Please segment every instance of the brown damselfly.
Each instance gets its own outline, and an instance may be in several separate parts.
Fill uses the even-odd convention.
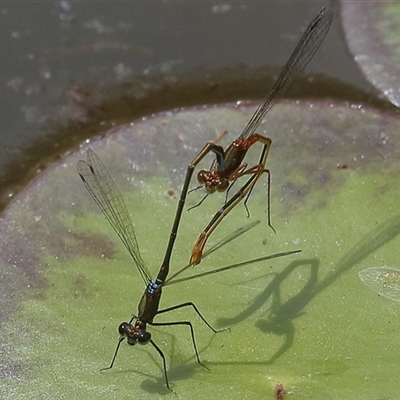
[[[282,98],[296,78],[300,75],[311,60],[325,38],[333,21],[334,14],[323,7],[310,23],[306,29],[297,45],[267,94],[250,119],[240,136],[225,150],[214,141],[208,142],[188,166],[185,179],[184,189],[188,187],[195,168],[209,152],[213,152],[216,157],[209,170],[200,170],[197,175],[197,179],[201,186],[196,188],[204,187],[207,193],[198,205],[200,205],[209,194],[229,190],[230,186],[235,183],[237,179],[246,175],[250,176],[243,186],[221,207],[201,233],[193,246],[190,261],[192,265],[199,264],[204,247],[209,236],[228,213],[245,197],[244,204],[248,215],[247,201],[257,181],[265,172],[268,176],[267,183],[268,198],[267,215],[268,225],[275,231],[271,224],[270,209],[270,171],[265,167],[272,140],[256,132],[260,124],[266,115]],[[258,142],[263,144],[258,164],[248,168],[248,164],[243,162],[249,148]]]

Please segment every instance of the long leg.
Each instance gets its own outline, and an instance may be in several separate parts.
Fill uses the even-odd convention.
[[[209,368],[201,362],[198,352],[198,350],[194,334],[194,330],[192,325],[190,321],[177,321],[175,322],[157,323],[153,323],[150,325],[157,326],[164,326],[181,325],[185,325],[189,326],[189,327],[191,334],[192,341],[195,353],[197,360],[198,363],[208,370],[209,370]]]
[[[232,175],[228,178],[231,179],[235,182],[238,178],[245,175],[249,175],[258,174],[261,170],[268,174],[267,189],[267,199],[268,203],[267,207],[268,219],[268,224],[275,233],[275,229],[272,227],[270,217],[270,173],[268,169],[265,169],[265,166],[272,143],[271,139],[258,134],[253,134],[256,139],[253,144],[257,142],[263,143],[263,145],[258,164],[253,167],[248,169],[244,169],[240,168],[235,175]],[[247,206],[247,202],[249,198],[254,187],[254,183],[247,194],[244,203],[248,218],[250,214]]]
[[[168,312],[185,307],[192,307],[205,324],[215,333],[218,333],[229,329],[223,329],[217,330],[211,326],[211,325],[203,316],[197,308],[193,302],[188,302],[177,305],[164,309],[157,311],[157,315]],[[186,325],[189,326],[190,331],[193,345],[198,363],[207,369],[210,369],[202,363],[199,356],[193,327],[191,321],[178,321],[174,322],[156,323],[151,323],[151,325],[156,326]]]
[[[157,311],[157,315],[168,312],[185,307],[192,307],[197,314],[202,320],[209,328],[211,330],[215,333],[218,333],[224,331],[229,330],[229,328],[225,328],[217,330],[211,326],[211,325],[203,316],[193,302],[186,302],[181,304]],[[155,325],[154,322],[153,325]]]
[[[115,360],[121,344],[124,341],[125,337],[121,336],[120,336],[119,340],[118,340],[116,348],[113,355],[112,360],[109,367],[106,367],[99,370],[102,371],[110,369],[113,367]],[[132,316],[128,324],[131,324],[135,316]]]
[[[156,344],[151,338],[150,341],[150,342],[152,345],[154,347],[161,357],[163,362],[163,367],[166,384],[167,388],[171,391],[173,392],[174,391],[170,388],[169,383],[167,372],[167,370],[165,356],[161,349]]]
[[[115,348],[114,354],[112,358],[111,362],[109,366],[104,368],[101,368],[100,371],[104,371],[113,368],[114,363],[118,352],[121,344],[125,339],[124,337],[120,337],[117,343],[116,350]]]
[[[202,256],[202,252],[208,238],[223,219],[241,200],[245,197],[248,192],[255,184],[261,174],[253,174],[239,190],[235,195],[230,198],[228,202],[221,207],[201,233],[193,246],[190,260],[190,264],[194,265],[199,264]]]
[[[276,233],[275,229],[274,228],[271,223],[270,210],[270,170],[268,169],[262,168],[262,165],[259,165],[253,169],[254,173],[252,174],[257,176],[256,182],[262,174],[267,174],[267,222],[269,227]],[[248,193],[244,195],[245,199],[243,203],[248,218],[250,217],[250,213],[247,204],[248,201],[251,193],[254,188],[255,184],[255,181],[254,184],[249,188]]]
[[[247,163],[243,163],[234,173],[229,176],[229,180],[234,180],[233,181],[229,186],[227,190],[226,189],[225,204],[228,200],[231,189],[240,175],[241,177],[247,169],[248,165]]]
[[[259,140],[263,145],[258,165],[263,167],[264,172],[268,173],[267,186],[267,210],[268,224],[275,233],[275,229],[271,226],[270,210],[271,206],[270,197],[270,173],[268,169],[265,169],[265,166],[272,143],[271,139],[265,137],[259,134]],[[249,213],[247,207],[247,202],[249,198],[254,187],[254,184],[249,191],[244,201],[244,205],[249,216]]]
[[[206,193],[203,197],[197,204],[193,206],[188,208],[187,210],[188,212],[200,206],[205,200],[208,196],[210,194]]]
[[[195,265],[199,263],[202,256],[202,252],[208,238],[223,219],[242,199],[246,197],[245,202],[246,211],[248,212],[246,203],[255,184],[262,174],[267,173],[268,175],[268,208],[267,212],[268,216],[268,225],[275,231],[271,224],[270,217],[270,172],[265,166],[271,144],[272,143],[270,139],[260,135],[257,135],[257,140],[264,144],[260,155],[259,164],[251,168],[241,172],[232,178],[235,180],[242,176],[251,174],[251,176],[235,195],[234,195],[217,212],[206,227],[201,233],[193,246],[190,264]]]
[[[267,207],[268,219],[268,224],[275,233],[275,229],[272,227],[270,217],[270,174],[269,170],[265,169],[265,166],[272,143],[271,139],[258,134],[254,134],[248,138],[250,143],[249,147],[258,142],[264,143],[262,149],[258,164],[250,168],[247,168],[247,163],[242,164],[239,168],[226,178],[233,181],[226,193],[225,204],[228,200],[228,194],[231,188],[235,183],[237,179],[245,175],[249,175],[258,174],[262,170],[268,174],[267,199],[268,203]],[[247,202],[249,198],[254,187],[254,184],[248,192],[246,198],[244,202],[244,205],[248,218],[250,215],[247,205]]]

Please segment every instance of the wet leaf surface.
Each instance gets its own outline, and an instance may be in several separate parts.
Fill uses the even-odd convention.
[[[182,310],[160,316],[156,321],[193,320],[200,356],[211,372],[196,364],[188,329],[173,327],[148,327],[154,340],[165,352],[171,385],[181,398],[267,398],[273,396],[275,384],[280,381],[292,399],[321,398],[395,398],[399,390],[397,375],[398,358],[399,304],[367,292],[356,273],[375,265],[396,265],[398,254],[400,184],[399,180],[400,121],[397,114],[348,104],[329,103],[283,102],[270,114],[259,130],[273,140],[268,164],[272,179],[272,222],[277,232],[276,236],[266,224],[266,178],[262,178],[249,200],[250,221],[241,203],[224,220],[209,241],[207,248],[249,222],[262,220],[256,227],[217,251],[195,268],[200,272],[276,252],[303,249],[300,254],[164,288],[161,308],[192,300],[215,327],[230,326],[231,331],[213,335],[190,311]],[[3,213],[0,229],[1,319],[1,397],[9,399],[32,398],[154,398],[154,394],[166,395],[161,361],[152,348],[122,345],[114,369],[101,374],[99,369],[109,364],[118,337],[117,326],[135,313],[144,287],[130,257],[78,179],[75,165],[89,146],[100,156],[117,183],[131,213],[143,257],[154,276],[162,260],[186,167],[205,143],[227,128],[226,145],[242,131],[256,105],[234,105],[182,110],[157,115],[123,126],[67,155],[30,184]],[[184,213],[172,261],[172,272],[187,264],[192,246],[200,231],[225,200],[225,195],[213,194],[198,208]],[[257,161],[261,146],[253,145],[246,161],[251,165]],[[199,191],[189,194],[187,206],[197,205],[203,194]],[[203,164],[208,168],[211,156]]]

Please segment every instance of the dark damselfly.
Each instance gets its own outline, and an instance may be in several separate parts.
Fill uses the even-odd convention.
[[[178,211],[175,217],[165,256],[156,279],[152,279],[149,271],[140,254],[139,248],[130,216],[124,201],[113,179],[100,159],[92,150],[88,149],[86,155],[86,161],[82,160],[78,161],[77,168],[80,177],[89,192],[127,249],[140,273],[146,287],[138,306],[138,315],[132,317],[129,321],[120,324],[118,330],[120,336],[113,356],[110,365],[102,370],[112,369],[121,344],[126,339],[129,345],[150,343],[162,358],[164,375],[167,388],[171,391],[167,373],[166,359],[162,350],[152,339],[151,334],[147,330],[147,325],[162,326],[185,325],[189,327],[193,346],[197,361],[201,365],[208,369],[201,361],[198,352],[192,323],[188,321],[179,321],[158,323],[153,321],[156,316],[167,312],[185,307],[191,307],[214,334],[226,329],[216,330],[211,326],[192,302],[187,302],[160,310],[159,305],[163,286],[169,285],[202,276],[224,271],[253,263],[297,253],[301,250],[290,251],[271,255],[253,260],[213,270],[194,276],[167,281],[167,276],[169,272],[169,263],[183,208],[178,203]],[[187,266],[173,275],[176,276],[189,267]]]

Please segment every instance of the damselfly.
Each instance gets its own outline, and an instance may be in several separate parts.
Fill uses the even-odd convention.
[[[266,172],[268,178],[267,182],[268,194],[268,205],[267,209],[268,225],[275,231],[271,224],[270,211],[270,171],[265,167],[272,140],[255,132],[266,115],[282,98],[284,94],[309,63],[327,35],[334,17],[333,13],[322,8],[310,23],[305,31],[296,47],[273,84],[263,101],[258,107],[239,137],[225,150],[215,142],[208,142],[189,165],[186,174],[185,181],[190,182],[194,169],[209,152],[215,153],[216,158],[209,170],[200,170],[197,175],[197,180],[205,189],[207,194],[199,204],[201,204],[208,194],[225,191],[239,178],[246,175],[250,177],[232,198],[224,204],[222,208],[216,213],[210,222],[203,230],[194,244],[189,262],[194,265],[200,262],[204,247],[209,236],[228,213],[245,197],[244,204],[248,216],[247,202],[254,187],[259,178]],[[242,163],[249,148],[259,141],[263,146],[258,163],[250,168],[247,163]],[[189,183],[183,186],[189,187]]]
[[[163,286],[219,272],[225,271],[252,263],[259,262],[299,252],[298,250],[274,254],[257,259],[213,270],[194,276],[167,281],[167,276],[169,272],[169,264],[183,208],[179,204],[164,259],[156,279],[152,279],[150,273],[141,256],[138,244],[128,210],[120,193],[113,179],[100,159],[92,150],[88,149],[86,155],[86,161],[82,160],[78,161],[77,168],[80,177],[89,192],[129,252],[145,284],[146,288],[139,303],[137,316],[133,316],[129,321],[120,324],[118,330],[120,336],[113,356],[110,365],[102,370],[112,369],[122,341],[126,340],[129,345],[150,343],[162,358],[164,375],[167,388],[171,390],[167,373],[166,359],[162,350],[153,340],[147,329],[147,325],[160,326],[185,325],[189,328],[196,358],[199,364],[208,369],[200,360],[192,323],[188,321],[179,321],[158,323],[153,321],[156,316],[180,308],[191,307],[214,334],[226,329],[216,330],[211,326],[192,302],[187,302],[160,310],[159,305]],[[189,267],[187,266],[173,275],[176,276]]]

